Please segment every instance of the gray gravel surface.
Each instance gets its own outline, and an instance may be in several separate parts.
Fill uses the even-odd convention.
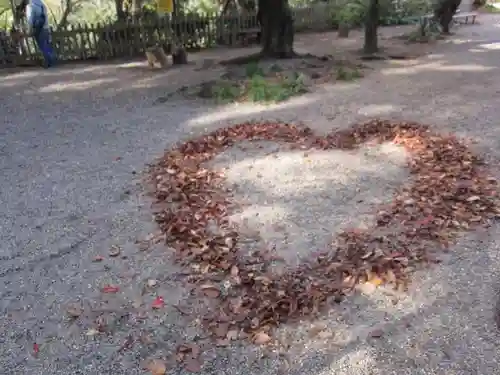
[[[201,70],[179,75],[175,71],[152,75],[139,70],[108,65],[67,67],[51,71],[32,71],[0,76],[0,102],[4,119],[0,132],[0,279],[0,374],[141,374],[141,359],[166,356],[180,341],[197,339],[197,325],[172,306],[186,296],[166,249],[156,244],[143,252],[135,242],[155,229],[147,208],[148,200],[142,196],[137,172],[177,140],[233,122],[262,117],[304,122],[320,133],[372,116],[403,118],[432,124],[443,131],[452,131],[475,142],[477,148],[496,166],[500,158],[500,131],[498,125],[500,90],[499,18],[484,15],[480,25],[461,27],[451,42],[442,45],[437,53],[414,63],[387,66],[359,82],[324,87],[313,93],[276,107],[240,106],[213,109],[184,102],[153,104],[155,97],[207,74]],[[499,283],[500,228],[494,227],[464,237],[452,250],[441,266],[416,274],[409,295],[398,295],[383,289],[364,288],[320,320],[279,329],[283,348],[291,359],[292,374],[498,374],[498,336],[493,317]],[[243,345],[227,349],[206,348],[203,373],[232,374],[277,373],[285,356],[270,352],[261,360],[262,350]],[[383,200],[398,179],[391,171],[400,170],[355,154],[352,159],[380,169],[380,175],[363,181],[362,171],[346,164],[346,171],[357,176],[338,190],[374,189],[373,196]],[[327,167],[341,175],[341,155],[311,155],[320,173]],[[323,198],[341,212],[353,208],[353,217],[361,212],[348,201],[340,201],[336,186],[330,186],[331,199]],[[261,166],[265,183],[258,188],[274,199],[277,189],[271,186],[273,165]],[[85,312],[73,323],[65,315],[67,303],[81,301]],[[110,329],[109,333],[88,336],[93,321],[100,315]],[[166,308],[153,313],[149,305],[156,294],[165,296]],[[312,216],[325,210],[304,200],[303,213]],[[105,296],[99,290],[105,284],[120,285],[119,293]],[[290,213],[297,205],[279,196],[277,201]],[[108,254],[112,246],[119,246],[122,254],[112,259]],[[158,279],[157,286],[142,293],[145,282]],[[314,168],[304,167],[296,171],[312,177]],[[252,174],[244,173],[243,185],[252,181]],[[38,356],[33,356],[33,343],[40,345]],[[101,263],[92,261],[97,254],[106,257]],[[287,188],[294,187],[292,176],[286,182]],[[259,167],[259,154],[250,155]],[[125,345],[130,334],[134,341],[132,346]],[[297,162],[298,155],[289,155],[290,162]],[[317,202],[319,198],[310,193],[310,199]],[[324,192],[315,187],[318,196]]]
[[[366,228],[372,225],[376,207],[389,202],[395,190],[407,181],[409,176],[405,167],[408,156],[404,149],[389,143],[376,146],[367,146],[348,152],[336,150],[324,151],[300,151],[272,142],[244,142],[221,154],[210,163],[211,167],[224,170],[235,201],[241,205],[241,209],[231,215],[229,219],[241,229],[262,238],[263,246],[275,249],[288,265],[297,266],[301,259],[309,257],[311,252],[328,249],[336,234],[342,229],[355,228]]]

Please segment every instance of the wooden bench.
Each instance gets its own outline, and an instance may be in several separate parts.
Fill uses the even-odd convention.
[[[478,13],[474,12],[463,12],[465,13],[458,12],[453,16],[453,20],[456,21],[462,20],[464,21],[463,23],[467,24],[469,20],[471,20],[471,24],[474,24],[478,15]]]
[[[458,10],[456,14],[453,17],[453,22],[456,23],[462,23],[467,24],[469,20],[471,20],[471,24],[474,24],[478,15],[478,13],[474,12],[466,12],[462,13]],[[422,16],[420,22],[423,23],[423,22],[431,20],[435,16],[432,14],[429,14]],[[463,20],[465,22],[458,22],[459,20]]]

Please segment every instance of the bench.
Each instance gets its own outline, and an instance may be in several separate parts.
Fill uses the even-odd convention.
[[[478,15],[478,13],[474,12],[463,12],[465,13],[458,12],[453,16],[453,20],[456,21],[461,20],[465,21],[463,23],[467,24],[470,18],[471,21],[471,24],[474,24]]]
[[[470,18],[472,24],[474,24],[478,15],[478,13],[474,12],[467,12],[461,13],[459,9],[453,17],[453,22],[456,23],[462,23],[467,24]],[[423,22],[431,20],[435,16],[432,14],[429,14],[422,16],[420,22],[423,23]],[[458,22],[459,20],[463,20],[465,22]]]

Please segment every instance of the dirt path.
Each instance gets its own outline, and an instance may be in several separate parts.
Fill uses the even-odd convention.
[[[440,48],[439,52],[411,63],[389,65],[356,83],[325,86],[316,92],[274,107],[248,105],[218,109],[186,102],[153,104],[155,98],[188,80],[202,79],[207,72],[194,69],[180,77],[174,72],[152,75],[135,68],[109,66],[86,66],[49,71],[34,71],[0,76],[0,101],[5,120],[0,130],[0,234],[1,238],[0,269],[1,286],[0,367],[16,374],[141,374],[140,363],[144,358],[168,356],[181,342],[195,340],[201,332],[173,305],[184,299],[186,291],[179,286],[178,271],[159,244],[141,252],[135,241],[154,230],[147,199],[140,196],[139,173],[155,157],[179,139],[233,122],[262,118],[304,122],[320,133],[372,116],[402,118],[428,123],[476,141],[478,149],[494,163],[500,161],[500,131],[497,126],[500,85],[499,18],[484,15],[481,25],[459,28],[454,39]],[[417,275],[408,296],[391,297],[382,291],[365,291],[320,321],[282,329],[281,334],[291,343],[292,373],[401,374],[497,374],[500,351],[493,315],[500,271],[500,229],[496,226],[463,239],[440,267]],[[351,193],[358,188],[364,196],[383,200],[393,184],[406,177],[389,152],[381,150],[375,154],[355,155],[356,164],[346,165],[345,155],[312,155],[310,165],[297,165],[294,154],[283,159],[288,168],[280,181],[258,150],[234,166],[237,154],[224,161],[234,177],[254,186],[271,201],[270,220],[299,220],[293,224],[313,234],[321,225],[342,226],[342,219],[361,214]],[[274,353],[259,362],[260,349],[243,346],[229,349],[205,348],[203,372],[235,374],[276,373],[280,364]],[[84,308],[77,322],[71,322],[66,313],[68,304],[80,301]],[[311,325],[320,325],[333,335],[321,337],[310,337]],[[165,297],[166,307],[155,312],[150,308],[156,294]],[[97,319],[109,331],[97,335],[91,330]],[[120,285],[119,293],[103,294],[100,290],[107,285]],[[327,35],[316,47],[323,51],[333,44]],[[382,338],[367,338],[374,328],[383,330]],[[121,249],[120,255],[112,258],[109,253],[114,245]],[[319,243],[325,239],[308,237],[302,243]],[[317,198],[327,189],[335,199]],[[149,280],[156,280],[158,285],[144,289]],[[310,209],[303,212],[296,205],[301,202]],[[295,175],[307,176],[295,185]],[[309,200],[300,198],[307,187]],[[285,199],[284,190],[297,199]],[[299,39],[299,45],[308,45],[307,39]],[[105,258],[99,262],[92,261],[97,255]],[[334,209],[339,217],[328,218]],[[248,162],[256,167],[249,173]]]

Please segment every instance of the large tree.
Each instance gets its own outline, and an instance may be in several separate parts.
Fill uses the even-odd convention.
[[[293,48],[294,33],[292,12],[289,5],[288,0],[258,0],[258,19],[261,30],[262,49],[261,53],[262,57],[285,58],[293,57],[294,53]]]
[[[435,19],[437,19],[441,26],[443,34],[449,34],[449,28],[453,19],[453,17],[459,7],[461,3],[461,0],[440,0],[435,4],[434,15]]]
[[[363,52],[368,55],[375,54],[378,50],[378,37],[377,33],[379,21],[379,0],[370,0],[369,3],[366,15],[365,24],[365,34]]]

